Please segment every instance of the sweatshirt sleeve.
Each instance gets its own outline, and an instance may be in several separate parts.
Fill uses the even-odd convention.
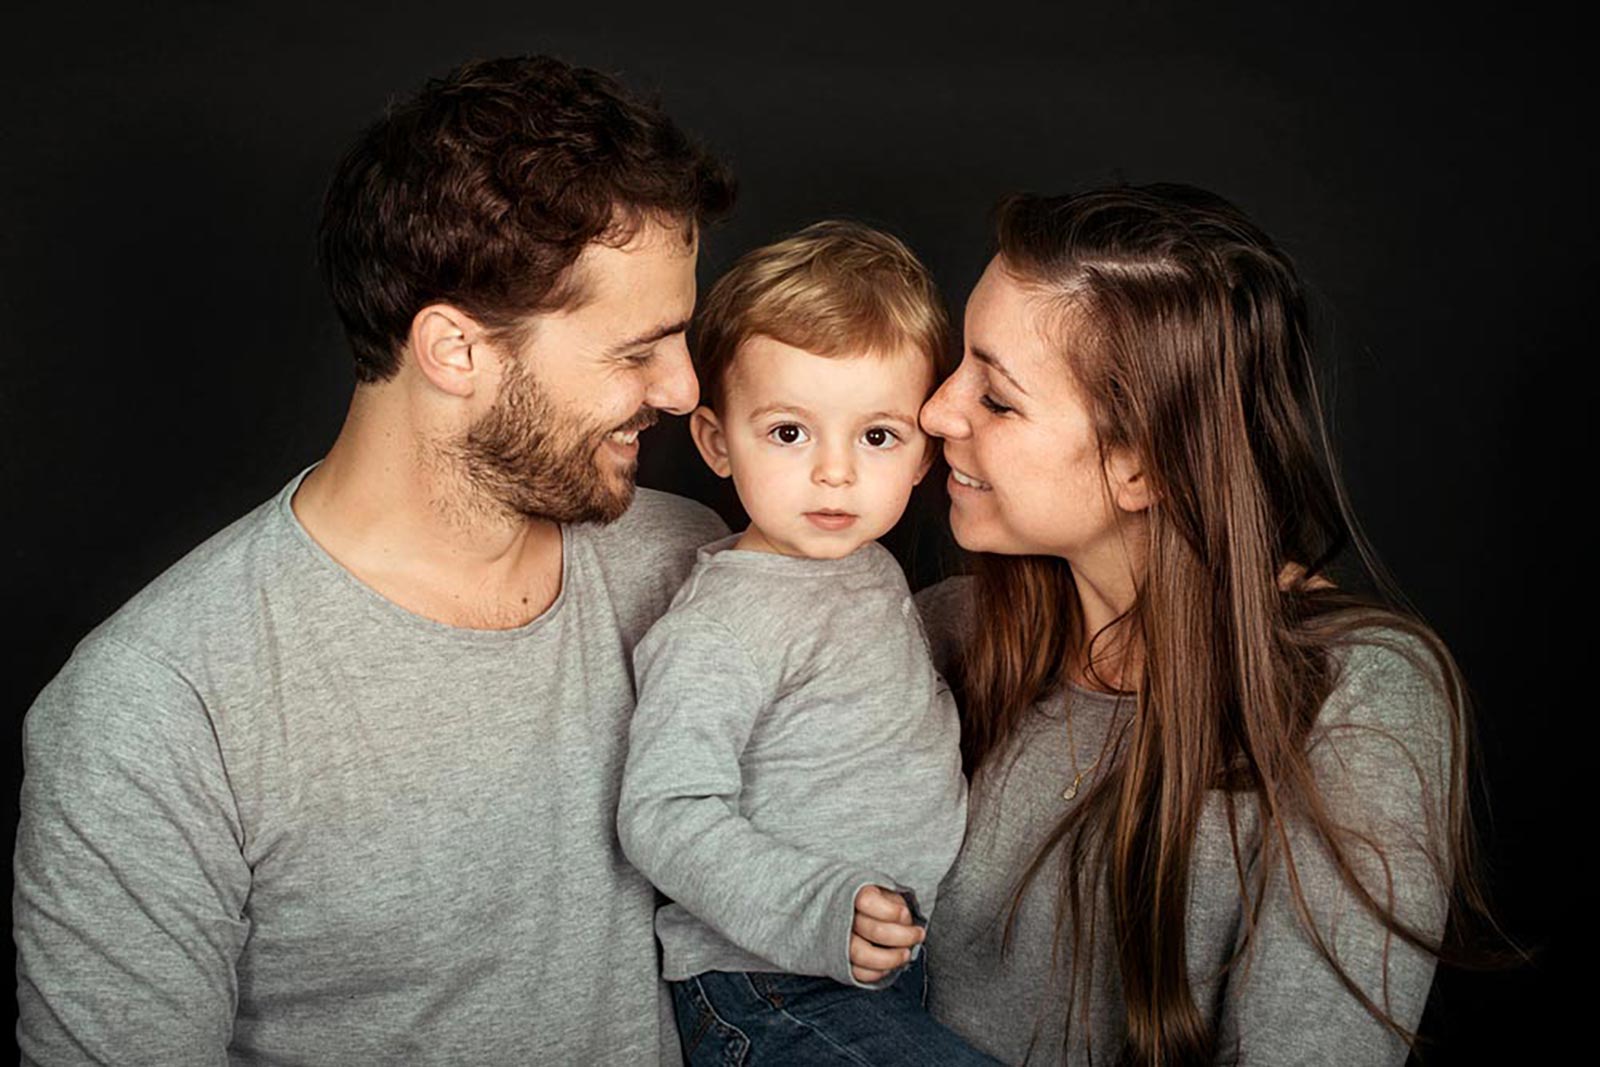
[[[874,884],[894,888],[897,883],[878,873],[797,847],[757,830],[740,812],[741,756],[756,721],[768,701],[756,667],[736,636],[724,625],[689,608],[665,614],[635,649],[635,666],[639,689],[619,807],[619,834],[626,857],[666,895],[736,945],[790,973],[827,976],[854,986],[848,955],[855,896],[862,887]]]
[[[1309,754],[1319,790],[1335,823],[1346,829],[1346,853],[1361,883],[1374,898],[1436,945],[1444,932],[1449,891],[1445,825],[1453,749],[1449,713],[1432,674],[1420,668],[1425,653],[1396,644],[1356,646],[1348,655],[1340,683],[1323,707]],[[1218,1035],[1219,1062],[1255,1064],[1404,1064],[1409,1053],[1405,1042],[1365,1009],[1319,952],[1300,917],[1281,860],[1267,885],[1252,950],[1231,972]],[[1424,1009],[1435,966],[1434,957],[1395,936],[1364,907],[1340,877],[1331,856],[1310,827],[1295,819],[1288,827],[1289,844],[1313,925],[1351,980],[1402,1027],[1414,1033]]]
[[[237,995],[235,964],[248,932],[242,914],[250,883],[237,816],[210,720],[196,692],[171,669],[115,640],[91,638],[38,698],[24,722],[24,779],[15,852],[14,933],[17,949],[18,1043],[25,1063],[221,1064],[226,1062]]]

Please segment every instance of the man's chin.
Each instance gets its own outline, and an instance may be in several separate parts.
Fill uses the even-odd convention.
[[[608,524],[621,518],[631,507],[636,489],[635,484],[631,477],[626,482],[625,488],[608,495],[603,505],[597,509],[595,516],[590,521],[602,524]]]
[[[604,490],[592,496],[584,518],[576,520],[601,524],[608,524],[621,518],[631,507],[636,491],[637,461],[598,472]]]
[[[504,501],[508,509],[526,519],[567,524],[595,523],[608,524],[622,517],[631,507],[635,493],[634,464],[625,470],[595,471],[589,476],[597,480],[580,493],[570,492],[577,480],[572,478],[567,485],[568,491],[559,492],[553,497],[547,492],[529,495],[521,499]]]

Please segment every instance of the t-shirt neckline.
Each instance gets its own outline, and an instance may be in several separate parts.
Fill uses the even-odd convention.
[[[335,559],[308,531],[293,510],[292,499],[305,478],[319,464],[313,463],[298,474],[281,490],[275,502],[276,511],[294,538],[306,549],[320,569],[333,572],[341,583],[370,606],[389,618],[409,627],[454,640],[475,644],[514,642],[538,633],[563,616],[571,585],[574,527],[566,524],[556,524],[561,540],[561,566],[560,587],[556,597],[546,609],[527,623],[511,629],[483,629],[451,625],[422,615],[392,601],[368,585]]]

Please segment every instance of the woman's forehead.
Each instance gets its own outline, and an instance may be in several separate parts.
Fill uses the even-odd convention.
[[[1044,287],[1016,275],[997,257],[991,261],[967,301],[964,344],[969,351],[978,350],[1000,362],[1029,389],[1028,379],[1053,379],[1060,376],[1063,332],[1072,330],[1074,317],[1060,296],[1049,293]]]

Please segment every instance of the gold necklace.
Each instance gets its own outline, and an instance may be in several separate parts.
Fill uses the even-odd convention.
[[[1073,763],[1073,781],[1061,792],[1061,800],[1070,801],[1075,799],[1085,776],[1094,770],[1104,753],[1104,748],[1087,767],[1078,770],[1078,761],[1073,728],[1073,713],[1071,692],[1069,688],[1064,705],[1064,712],[1067,722],[1068,741]]]

